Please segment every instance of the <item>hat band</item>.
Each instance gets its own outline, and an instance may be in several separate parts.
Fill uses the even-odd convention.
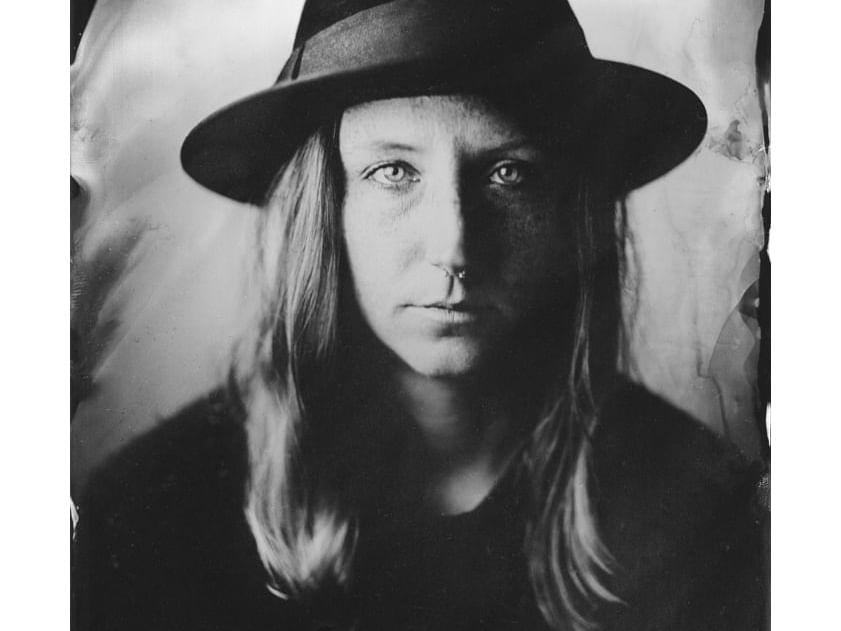
[[[538,2],[524,3],[520,0],[395,0],[356,13],[318,32],[295,49],[278,78],[278,83],[322,75],[352,72],[356,70],[437,60],[458,66],[494,55],[501,59],[546,37],[554,28],[553,39],[564,44],[562,51],[555,47],[555,52],[591,58],[583,34],[571,13],[565,23],[565,34],[558,33],[560,2]]]

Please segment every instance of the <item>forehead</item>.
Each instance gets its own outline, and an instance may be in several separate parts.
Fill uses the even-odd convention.
[[[478,149],[485,147],[494,147],[511,142],[528,140],[528,135],[523,127],[512,117],[483,97],[468,95],[435,95],[374,101],[355,106],[347,110],[342,117],[340,132],[340,145],[344,148],[353,148],[357,146],[388,144],[412,146],[444,138],[456,144]]]

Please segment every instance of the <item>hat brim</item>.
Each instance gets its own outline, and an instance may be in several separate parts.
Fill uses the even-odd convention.
[[[337,118],[346,108],[362,102],[413,95],[504,90],[525,101],[549,97],[560,125],[576,141],[573,149],[584,167],[608,174],[617,191],[626,192],[658,178],[685,160],[697,147],[708,129],[706,111],[700,99],[687,87],[661,74],[627,64],[590,58],[584,63],[548,63],[518,59],[504,65],[490,66],[482,70],[460,68],[454,63],[400,64],[306,78],[279,84],[231,104],[208,117],[192,130],[182,145],[181,158],[185,171],[202,186],[237,201],[262,204],[279,169],[311,133],[322,125]],[[552,59],[543,54],[538,59]]]

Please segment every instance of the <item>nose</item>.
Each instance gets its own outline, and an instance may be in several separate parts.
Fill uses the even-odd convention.
[[[426,208],[423,214],[426,255],[428,262],[453,274],[463,271],[467,265],[466,246],[465,213],[464,202],[458,179],[454,177],[437,182],[427,193]]]

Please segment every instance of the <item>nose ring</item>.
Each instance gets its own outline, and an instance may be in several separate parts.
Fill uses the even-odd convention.
[[[457,272],[446,267],[441,266],[441,269],[444,273],[447,278],[456,278],[460,281],[464,282],[468,276],[466,269],[461,269]]]

